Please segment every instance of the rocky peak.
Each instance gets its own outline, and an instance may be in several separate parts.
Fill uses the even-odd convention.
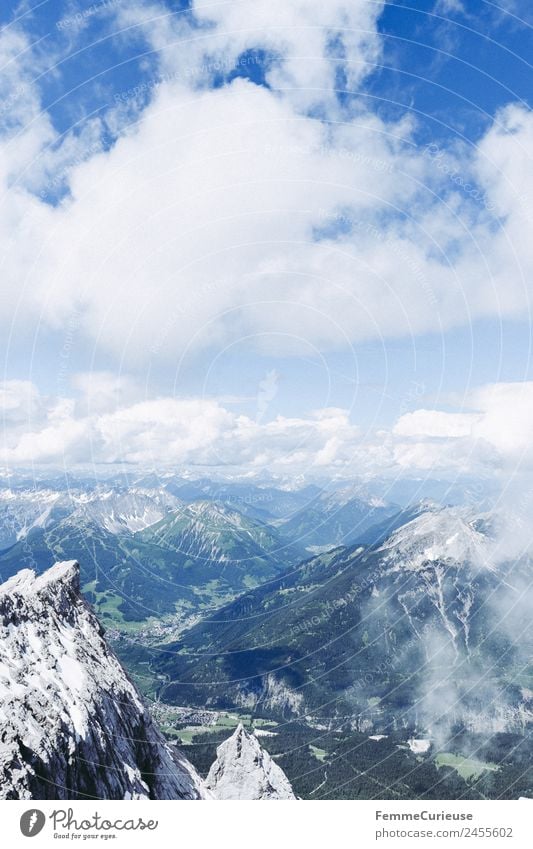
[[[50,620],[52,616],[63,615],[70,617],[74,613],[80,590],[79,565],[76,561],[59,562],[39,577],[30,569],[22,570],[0,586],[0,614],[3,622],[10,621],[16,626],[30,619]]]
[[[284,772],[261,746],[256,737],[239,724],[232,736],[217,748],[217,758],[210,770],[205,784],[217,799],[260,800],[295,799],[292,788]]]
[[[32,570],[23,570],[0,587],[0,714],[3,720],[0,747],[0,799],[65,799],[88,798],[123,799],[192,799],[205,797],[200,779],[191,765],[173,747],[169,746],[152,722],[139,694],[105,641],[103,631],[91,610],[79,593],[79,565],[74,561],[57,564],[38,578]]]

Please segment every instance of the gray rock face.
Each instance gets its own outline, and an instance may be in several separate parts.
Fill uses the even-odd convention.
[[[212,766],[206,780],[206,785],[217,799],[226,800],[267,800],[296,799],[292,788],[284,772],[260,745],[256,737],[249,734],[240,723],[232,736],[217,748],[217,759]]]
[[[207,797],[200,778],[188,761],[166,742],[154,725],[136,689],[107,645],[98,621],[79,593],[79,565],[74,561],[57,564],[38,578],[33,571],[23,570],[0,587],[0,799],[197,799]]]

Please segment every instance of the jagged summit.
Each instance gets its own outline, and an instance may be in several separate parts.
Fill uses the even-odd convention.
[[[100,625],[79,592],[79,566],[75,560],[57,564],[39,577],[31,570],[23,570],[0,587],[0,714],[2,718],[2,735],[0,743],[0,799],[152,798],[157,799],[192,799],[205,797],[200,779],[193,768],[174,748],[169,746],[154,725],[135,687],[106,643]]]
[[[29,599],[55,584],[63,584],[70,587],[75,591],[79,591],[79,565],[76,560],[59,562],[38,577],[32,569],[23,569],[0,586],[0,599],[9,596],[21,596],[23,605],[31,604]]]
[[[217,758],[210,770],[205,784],[217,799],[256,800],[296,799],[291,786],[284,772],[261,746],[255,736],[251,734],[239,723],[233,735],[217,748]]]
[[[136,488],[125,491],[118,490],[112,489],[94,494],[89,498],[78,497],[72,500],[76,508],[68,517],[67,524],[92,523],[112,534],[134,533],[142,530],[160,521],[167,515],[180,508],[181,502],[178,498],[164,491]]]

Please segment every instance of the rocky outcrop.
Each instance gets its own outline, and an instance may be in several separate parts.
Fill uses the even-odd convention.
[[[106,643],[102,628],[79,592],[79,568],[75,560],[57,564],[38,578],[33,571],[23,570],[0,587],[0,799],[200,799],[207,795],[195,770],[181,754],[167,743],[153,723],[135,687]]]
[[[217,758],[210,770],[205,784],[217,799],[252,800],[269,800],[296,799],[292,788],[284,772],[261,746],[255,736],[248,733],[240,723],[232,736],[217,748]]]

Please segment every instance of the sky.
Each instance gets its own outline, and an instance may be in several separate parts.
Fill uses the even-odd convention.
[[[527,0],[414,0],[384,3],[379,0],[189,0],[97,0],[93,2],[4,2],[0,11],[0,220],[3,434],[0,463],[4,468],[95,463],[212,469],[231,475],[325,478],[418,475],[491,477],[504,482],[529,474],[532,465],[533,381],[531,358],[532,214],[532,12]]]

